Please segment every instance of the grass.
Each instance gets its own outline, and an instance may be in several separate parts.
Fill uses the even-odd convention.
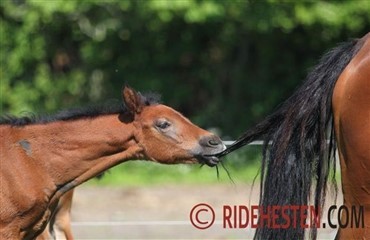
[[[88,182],[89,185],[132,186],[154,185],[169,184],[201,184],[224,183],[232,183],[225,170],[219,164],[219,177],[217,177],[217,171],[215,167],[211,168],[207,166],[202,167],[198,164],[187,165],[183,164],[175,165],[166,165],[145,161],[130,161],[117,166],[105,173],[101,179],[93,179]],[[244,183],[252,182],[254,178],[257,174],[260,167],[258,157],[249,150],[236,152],[225,158],[222,159],[231,176],[235,183],[239,182]]]
[[[199,164],[186,165],[182,164],[178,165],[165,165],[147,161],[130,161],[117,166],[110,170],[100,179],[92,179],[86,184],[96,186],[137,186],[152,185],[175,184],[202,184],[225,183],[232,183],[225,170],[219,165],[219,177],[217,177],[217,172],[215,167],[211,168],[207,166],[200,167]],[[247,146],[233,153],[222,159],[232,178],[235,183],[251,183],[259,172],[260,166],[260,154],[261,146]],[[338,168],[336,175],[337,182],[340,179],[340,171]]]

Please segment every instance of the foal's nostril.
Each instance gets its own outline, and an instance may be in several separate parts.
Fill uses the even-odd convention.
[[[208,136],[205,136],[201,138],[199,142],[201,146],[207,147],[216,148],[222,145],[223,144],[221,140],[216,136],[212,135]]]
[[[208,144],[211,146],[216,146],[220,144],[220,141],[214,140],[216,139],[212,139],[208,141]]]

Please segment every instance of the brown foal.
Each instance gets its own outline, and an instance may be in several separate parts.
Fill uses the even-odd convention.
[[[1,141],[0,146],[1,167],[0,172],[1,187],[0,204],[1,208],[0,217],[0,239],[32,239],[42,232],[50,219],[58,204],[60,197],[68,191],[112,167],[125,161],[139,159],[153,161],[166,164],[187,163],[204,163],[208,165],[214,165],[218,163],[218,159],[211,155],[222,151],[226,148],[218,137],[196,126],[178,112],[162,104],[152,103],[129,87],[125,87],[123,91],[123,99],[127,109],[117,112],[105,112],[87,115],[79,114],[67,117],[60,116],[52,120],[30,120],[22,122],[22,119],[13,119],[7,122],[3,120],[0,126]]]

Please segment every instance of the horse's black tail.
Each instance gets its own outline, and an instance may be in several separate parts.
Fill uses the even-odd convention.
[[[276,111],[254,127],[249,130],[224,152],[218,156],[222,156],[258,139],[264,139],[262,167],[261,172],[260,208],[265,208],[275,206],[307,206],[311,190],[314,191],[314,200],[315,209],[322,209],[325,200],[326,186],[330,169],[334,170],[332,181],[334,182],[335,166],[335,142],[332,115],[332,94],[337,79],[357,51],[356,40],[354,40],[336,47],[323,56],[318,64],[308,75],[303,85],[298,88],[295,93],[282,104]],[[271,227],[271,221],[259,217],[259,226],[256,230],[255,239],[304,239],[304,229],[301,225],[300,212],[286,210],[282,211],[275,211],[280,217],[274,221],[278,224]],[[317,234],[316,226],[311,226],[310,238],[315,239]],[[282,217],[282,214],[288,215],[288,219]],[[295,219],[293,214],[297,214]]]

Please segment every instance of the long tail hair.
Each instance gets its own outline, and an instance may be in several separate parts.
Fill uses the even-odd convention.
[[[308,75],[305,81],[277,110],[254,127],[245,132],[235,143],[218,156],[223,156],[259,138],[264,140],[261,171],[260,207],[297,205],[302,206],[308,205],[311,191],[314,193],[313,200],[316,209],[322,209],[325,199],[330,169],[334,171],[332,181],[336,189],[334,176],[335,172],[335,150],[336,146],[334,132],[332,110],[332,95],[336,81],[349,62],[357,52],[356,40],[342,44],[325,54],[318,63]],[[290,211],[290,226],[286,229],[273,229],[265,224],[256,229],[255,239],[304,239],[304,229],[300,226],[299,215],[296,224],[293,228],[293,218]],[[310,239],[316,239],[317,235],[316,225],[310,231]],[[283,224],[287,221],[281,218],[276,220]]]

